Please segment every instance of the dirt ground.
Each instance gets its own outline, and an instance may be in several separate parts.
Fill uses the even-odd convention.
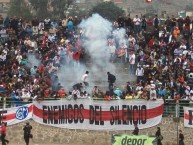
[[[84,144],[77,143],[77,144],[72,143],[70,144],[71,143],[58,144],[39,144],[35,143],[37,144],[33,143],[29,142],[31,143],[28,145],[86,145]],[[13,143],[10,142],[8,145],[25,145],[25,143],[21,144],[17,144]]]
[[[33,143],[33,141],[30,141],[29,145],[87,145],[84,143],[76,143],[78,144],[70,143],[56,144],[43,144],[39,143],[41,144],[37,143]],[[25,143],[21,144],[22,143],[13,143],[10,141],[11,142],[7,145],[25,145]],[[1,143],[0,142],[0,144],[1,144]]]
[[[81,143],[76,144],[72,143],[72,144],[65,143],[67,144],[35,144],[31,143],[28,145],[86,145],[84,144],[79,144]],[[7,145],[26,145],[24,144],[14,144],[10,143]]]

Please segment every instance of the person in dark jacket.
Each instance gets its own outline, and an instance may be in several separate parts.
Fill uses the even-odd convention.
[[[32,133],[31,135],[32,126],[28,123],[30,122],[27,122],[23,129],[24,133],[24,138],[26,145],[29,145],[29,139],[32,138]]]
[[[181,129],[180,131],[179,129],[179,145],[185,145],[184,142],[184,136]]]
[[[72,86],[73,89],[77,88],[80,92],[82,90],[83,86],[83,84],[82,83],[78,83]]]
[[[134,135],[138,135],[139,133],[139,129],[136,123],[134,126],[135,127],[132,134]]]
[[[109,85],[109,89],[110,91],[113,85],[114,87],[113,83],[114,84],[116,80],[116,77],[112,74],[109,72],[107,72]]]
[[[126,89],[126,94],[132,94],[133,93],[131,83],[129,82],[127,82]]]
[[[157,127],[157,130],[155,135],[157,139],[157,145],[162,145],[161,141],[162,139],[161,131],[160,127]]]

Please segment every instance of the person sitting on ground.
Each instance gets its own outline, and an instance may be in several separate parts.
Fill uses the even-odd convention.
[[[58,95],[60,98],[64,98],[66,95],[64,88],[62,88],[58,91]]]
[[[92,89],[92,97],[98,97],[100,92],[100,91],[97,86],[93,86],[95,87]]]
[[[127,94],[125,97],[125,100],[129,100],[134,98],[133,97],[132,94],[128,93]]]
[[[123,99],[122,91],[118,88],[117,87],[114,91],[115,96],[116,94],[117,99]]]
[[[90,96],[89,95],[85,90],[84,92],[80,92],[80,95],[76,97],[79,99],[86,99]]]
[[[75,86],[73,91],[72,92],[73,97],[74,95],[74,98],[80,98],[80,90],[76,87]]]
[[[71,100],[73,97],[72,92],[70,90],[66,98],[67,100]]]

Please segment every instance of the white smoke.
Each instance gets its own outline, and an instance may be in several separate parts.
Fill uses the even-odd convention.
[[[109,49],[107,44],[107,40],[112,34],[113,29],[112,24],[112,23],[97,14],[94,14],[86,20],[84,20],[80,23],[79,28],[81,28],[83,32],[83,46],[87,51],[89,54],[91,58],[91,64],[89,69],[90,73],[91,71],[90,76],[92,79],[92,80],[96,80],[99,82],[104,83],[105,80],[106,85],[107,87],[107,72],[115,73],[115,66],[111,63],[109,62],[110,58],[110,54]],[[93,82],[90,82],[91,87],[92,86],[97,85]]]
[[[99,66],[103,65],[104,67],[108,62],[110,56],[108,54],[107,38],[111,35],[112,29],[112,24],[108,21],[97,14],[93,14],[92,17],[91,17],[86,20],[82,21],[80,25],[78,26],[82,29],[83,29],[84,34],[83,47],[85,47],[89,53],[91,57],[94,61],[94,64],[98,64]]]
[[[125,34],[125,30],[121,29],[113,31],[113,28],[112,23],[102,17],[98,14],[93,14],[92,16],[87,19],[83,20],[82,21],[78,26],[81,30],[82,34],[81,39],[81,44],[82,46],[90,56],[89,62],[87,61],[85,65],[81,64],[79,67],[75,67],[74,68],[73,61],[71,65],[65,65],[61,67],[59,72],[58,75],[60,82],[65,88],[67,90],[72,89],[72,86],[77,83],[80,83],[82,75],[87,71],[89,71],[89,75],[88,79],[89,85],[91,87],[88,88],[89,94],[91,90],[96,84],[101,90],[106,90],[108,86],[107,77],[107,72],[111,72],[111,73],[116,75],[116,66],[112,63],[110,61],[110,53],[107,41],[109,37],[113,37],[117,39],[118,39],[118,43],[122,43],[126,44]]]
[[[122,45],[126,45],[127,47],[128,43],[128,42],[126,38],[126,30],[123,28],[119,29],[117,29],[113,30],[113,34],[111,35],[113,35],[113,39],[116,39],[118,41],[118,45],[121,46]]]
[[[35,54],[29,53],[28,52],[27,58],[29,63],[29,67],[32,67],[37,66],[38,67],[40,65],[41,61],[40,60],[36,58]]]

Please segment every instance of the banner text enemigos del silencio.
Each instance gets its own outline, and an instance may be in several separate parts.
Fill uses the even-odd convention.
[[[89,124],[98,125],[105,125],[106,121],[110,123],[110,125],[126,125],[131,124],[129,125],[136,124],[145,124],[147,121],[147,106],[145,105],[122,105],[118,106],[114,105],[115,106],[110,106],[104,111],[102,106],[93,105],[89,105],[89,109],[87,106],[86,110],[83,104],[67,104],[65,105],[44,105],[42,106],[43,114],[43,123],[48,124],[69,124],[84,123],[85,119],[89,119]]]

